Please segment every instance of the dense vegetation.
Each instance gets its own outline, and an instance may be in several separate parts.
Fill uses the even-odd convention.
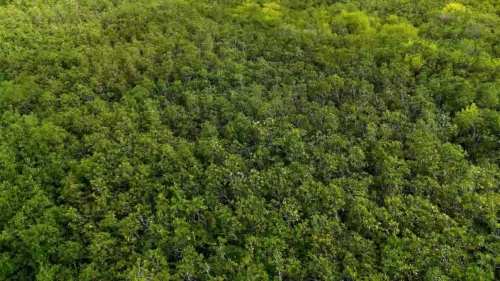
[[[500,279],[500,113],[500,3],[494,0],[462,0],[452,3],[440,0],[343,0],[280,0],[270,1],[202,0],[0,0],[0,280],[489,280]]]

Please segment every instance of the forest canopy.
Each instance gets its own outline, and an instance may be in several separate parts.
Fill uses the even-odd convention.
[[[493,0],[384,0],[370,1],[338,0],[0,0],[0,280],[422,280],[500,280],[500,2]]]

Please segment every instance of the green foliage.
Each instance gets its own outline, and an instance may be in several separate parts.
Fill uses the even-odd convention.
[[[109,0],[40,1],[0,0],[0,280],[461,280],[500,280],[500,178],[499,49],[500,5],[495,1],[466,0],[454,2],[436,0],[380,1],[281,1]]]

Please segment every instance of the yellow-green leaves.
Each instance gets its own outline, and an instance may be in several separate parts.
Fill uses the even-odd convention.
[[[283,8],[278,3],[272,2],[266,3],[262,5],[252,2],[247,2],[240,6],[235,9],[237,15],[242,16],[247,19],[250,19],[263,24],[265,26],[272,26],[279,23],[283,15]]]
[[[456,116],[458,124],[464,129],[468,129],[476,127],[481,120],[479,110],[475,103],[472,103],[471,105],[461,110]]]
[[[354,12],[350,12],[343,10],[339,15],[334,18],[334,22],[333,27],[340,32],[345,32],[355,34],[359,34],[368,31],[370,27],[370,21],[368,16],[364,12],[360,11]]]
[[[443,12],[450,13],[462,13],[467,11],[467,8],[463,5],[459,3],[455,2],[451,2],[447,4],[446,4],[442,10]]]

